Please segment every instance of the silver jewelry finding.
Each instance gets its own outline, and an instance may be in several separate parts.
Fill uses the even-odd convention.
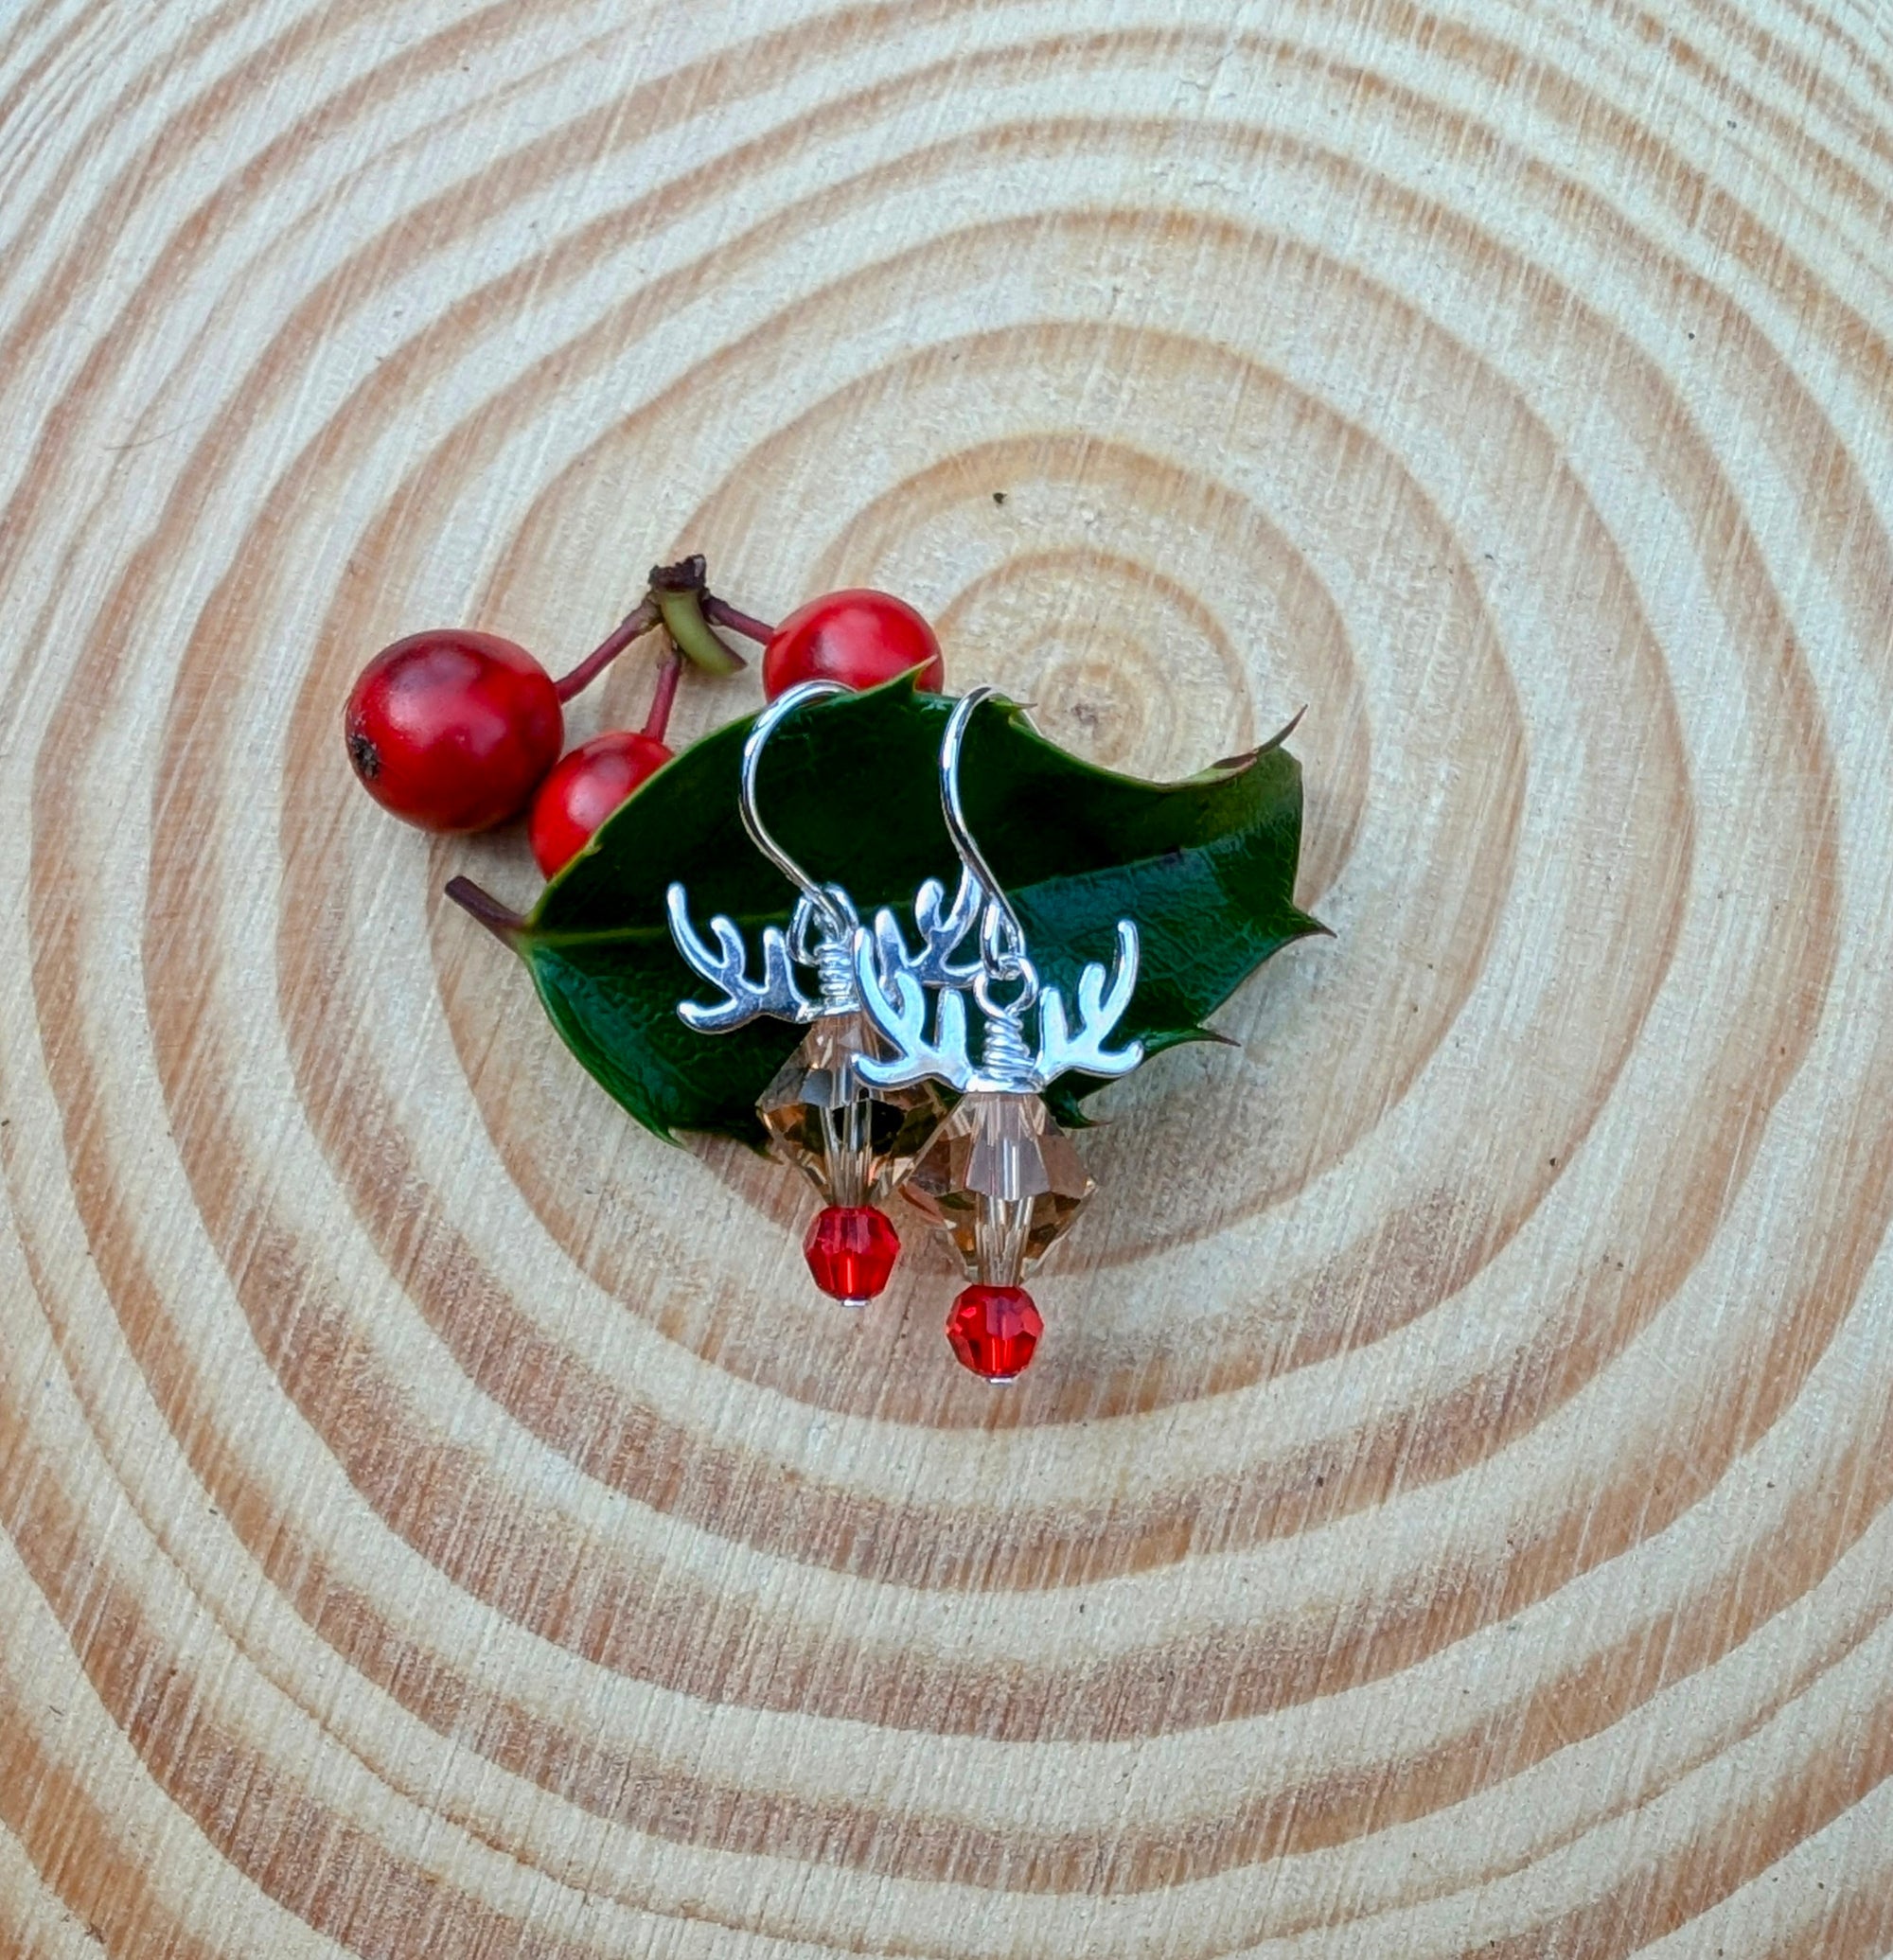
[[[766,1015],[808,1027],[767,1085],[755,1107],[772,1154],[806,1175],[825,1200],[805,1241],[805,1255],[818,1288],[846,1305],[858,1308],[887,1286],[898,1250],[898,1235],[878,1206],[909,1174],[918,1150],[937,1128],[946,1109],[945,1092],[932,1084],[887,1086],[867,1080],[862,1064],[884,1051],[880,1036],[862,1012],[856,978],[855,945],[863,936],[855,904],[842,885],[816,883],[765,825],[756,801],[760,761],[771,733],[807,702],[850,691],[819,680],[787,690],[758,716],[743,744],[738,796],[741,820],[755,847],[787,877],[799,893],[786,931],[773,924],[762,929],[760,978],[751,979],[743,932],[727,915],[710,920],[714,947],[692,926],[684,887],[673,882],[665,895],[672,936],[686,964],[723,997],[715,1002],[681,1001],[677,1013],[696,1032],[723,1033]],[[977,908],[977,892],[965,908],[942,909],[938,889],[919,915],[923,948],[911,958],[917,971],[945,972],[953,945],[967,933]],[[814,989],[798,983],[798,968],[814,972]]]
[[[757,804],[757,777],[764,748],[779,725],[806,702],[848,691],[836,681],[811,680],[788,689],[758,715],[743,745],[739,780],[739,812],[747,833],[761,852],[800,892],[787,933],[772,925],[762,929],[762,977],[749,980],[747,948],[740,928],[725,915],[713,916],[709,927],[717,945],[713,949],[693,927],[683,884],[673,881],[665,894],[672,938],[686,964],[725,997],[716,1003],[679,1002],[678,1015],[697,1033],[726,1033],[762,1015],[804,1024],[825,1015],[848,1012],[858,1005],[853,975],[852,946],[858,921],[852,900],[840,885],[819,886],[779,844],[762,820]],[[797,984],[797,965],[814,970],[819,987],[812,996]]]
[[[1096,1186],[1039,1093],[1068,1070],[1106,1077],[1124,1075],[1144,1058],[1141,1042],[1107,1045],[1136,989],[1139,944],[1135,924],[1120,919],[1112,969],[1093,962],[1083,968],[1077,984],[1075,1031],[1060,988],[1041,984],[1018,914],[988,864],[965,819],[958,776],[964,738],[972,715],[993,691],[982,688],[960,699],[950,715],[938,760],[943,815],[962,867],[961,895],[978,910],[978,961],[969,968],[943,959],[910,956],[888,910],[854,936],[854,964],[862,1019],[885,1052],[860,1056],[857,1072],[884,1093],[912,1092],[922,1085],[943,1084],[960,1096],[918,1154],[902,1192],[954,1246],[972,1283],[955,1298],[947,1319],[948,1339],[964,1367],[995,1383],[1013,1380],[1031,1358],[1044,1323],[1020,1281],[1077,1218]],[[915,897],[915,918],[923,927],[939,914],[941,888],[931,880]],[[978,1063],[968,1050],[967,995],[982,1015]],[[927,1032],[929,990],[935,1002],[931,1035]]]
[[[913,909],[925,942],[920,955],[911,955],[890,909],[877,911],[873,934],[858,929],[853,942],[854,981],[860,1004],[893,1052],[884,1059],[863,1059],[859,1072],[876,1086],[899,1086],[932,1078],[962,1091],[1035,1094],[1070,1070],[1107,1078],[1127,1074],[1145,1058],[1141,1041],[1111,1050],[1106,1041],[1133,998],[1138,971],[1139,937],[1134,922],[1121,918],[1110,973],[1099,962],[1086,964],[1076,984],[1076,1030],[1059,987],[1041,985],[1017,912],[988,865],[965,819],[958,779],[964,731],[975,710],[997,691],[982,686],[956,702],[940,750],[942,813],[963,868],[961,891],[944,926],[939,915],[941,886],[931,880],[917,892]],[[979,962],[969,969],[934,955],[946,929],[971,903],[979,906]],[[979,1061],[970,1058],[964,997],[969,990],[982,1016]],[[927,1036],[929,988],[936,990],[933,1033]],[[1027,1021],[1036,1012],[1035,1040],[1028,1039]],[[948,955],[958,939],[944,943]]]

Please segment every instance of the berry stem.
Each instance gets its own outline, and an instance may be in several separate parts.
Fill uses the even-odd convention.
[[[588,686],[626,647],[656,627],[663,615],[657,599],[648,596],[621,622],[617,628],[569,673],[555,683],[555,690],[560,702],[569,700]]]
[[[518,950],[517,941],[526,923],[523,916],[511,910],[471,880],[457,874],[444,888],[445,895],[459,905],[511,950]]]
[[[684,663],[684,656],[673,645],[660,666],[647,715],[642,733],[656,741],[663,742]]]
[[[757,643],[765,645],[775,636],[775,628],[735,609],[720,598],[707,592],[702,596],[702,610],[709,620]]]
[[[699,669],[714,676],[727,676],[741,670],[746,663],[739,655],[715,633],[705,616],[705,560],[699,553],[669,566],[653,567],[649,576],[649,594],[656,603],[674,645]]]

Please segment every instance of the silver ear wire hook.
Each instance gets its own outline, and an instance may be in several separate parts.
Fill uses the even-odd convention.
[[[761,1016],[805,1022],[858,1005],[853,971],[853,943],[860,925],[851,899],[840,885],[819,886],[782,847],[761,820],[756,801],[761,756],[770,736],[787,717],[812,699],[850,692],[838,681],[811,680],[788,689],[759,715],[744,741],[739,768],[738,808],[745,829],[758,850],[800,893],[787,933],[773,925],[762,928],[762,979],[750,980],[743,934],[734,922],[720,915],[711,920],[715,949],[699,934],[691,922],[684,887],[673,882],[665,894],[672,936],[681,957],[699,977],[717,987],[725,998],[714,1003],[680,1002],[678,1014],[694,1031],[723,1033]],[[796,983],[794,967],[813,967],[820,983],[819,998],[810,999]]]
[[[780,696],[757,716],[743,745],[739,783],[739,810],[746,831],[759,851],[798,889],[804,902],[821,917],[830,938],[845,941],[856,923],[842,912],[830,889],[818,885],[780,845],[763,823],[757,805],[757,780],[764,748],[780,724],[803,705],[815,699],[850,692],[840,681],[814,680],[796,684]]]
[[[999,693],[992,686],[980,686],[962,697],[952,710],[938,756],[942,813],[950,838],[965,872],[979,887],[982,898],[979,932],[982,971],[973,982],[973,995],[1008,1062],[1022,1067],[1025,1057],[1019,1030],[1025,1015],[1035,1005],[1040,991],[1037,972],[1028,955],[1024,928],[1009,897],[992,871],[967,823],[960,788],[959,768],[965,733],[975,710]],[[1017,982],[1017,993],[1002,1004],[993,997],[994,984]]]
[[[957,855],[981,890],[983,902],[979,933],[982,960],[995,979],[1021,979],[1025,961],[1025,934],[1015,909],[988,864],[965,818],[959,782],[959,767],[965,733],[974,712],[986,700],[996,697],[999,690],[985,684],[971,690],[955,704],[943,737],[938,763],[943,817]]]

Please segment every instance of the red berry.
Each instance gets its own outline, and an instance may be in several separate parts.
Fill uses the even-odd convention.
[[[635,731],[601,734],[569,752],[545,778],[533,802],[528,827],[531,848],[541,872],[550,878],[582,849],[605,820],[669,759],[673,751],[657,738]]]
[[[860,1305],[880,1294],[887,1285],[899,1252],[899,1240],[892,1222],[879,1210],[870,1207],[829,1207],[818,1213],[805,1240],[805,1255],[818,1288],[847,1305]]]
[[[562,710],[553,682],[536,660],[513,643],[490,634],[450,628],[418,632],[381,650],[361,674],[345,704],[345,735],[356,775],[379,803],[399,818],[429,830],[458,833],[485,829],[518,814],[557,756],[563,735]]]
[[[1010,1382],[1029,1365],[1044,1326],[1030,1294],[1020,1287],[976,1284],[966,1288],[955,1298],[946,1322],[946,1335],[963,1366],[995,1383]]]
[[[836,680],[855,690],[867,689],[920,667],[918,686],[937,693],[944,685],[944,666],[934,631],[919,612],[899,598],[872,590],[855,589],[827,593],[805,604],[782,622],[767,644],[761,666],[765,696],[771,700],[798,682],[818,679]]]

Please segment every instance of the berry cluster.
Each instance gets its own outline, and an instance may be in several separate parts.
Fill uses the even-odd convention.
[[[727,675],[746,664],[716,628],[760,643],[763,690],[770,700],[800,682],[820,678],[859,690],[914,671],[922,687],[940,690],[945,671],[933,629],[913,608],[888,593],[857,588],[815,597],[773,628],[736,610],[708,592],[701,556],[652,571],[646,598],[598,646],[557,682],[523,647],[498,636],[456,627],[408,635],[377,654],[359,677],[345,704],[345,733],[349,759],[361,783],[384,809],[424,829],[447,833],[478,832],[527,813],[528,840],[541,872],[550,878],[582,849],[604,821],[672,758],[664,737],[683,667]],[[564,754],[563,707],[633,642],[658,634],[663,651],[649,711],[642,730],[606,732]]]

